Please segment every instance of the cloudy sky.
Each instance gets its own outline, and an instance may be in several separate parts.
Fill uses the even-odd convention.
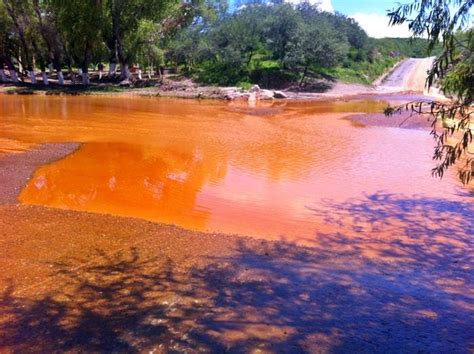
[[[407,25],[393,26],[395,27],[388,26],[387,10],[394,8],[398,2],[407,2],[398,0],[310,0],[311,3],[320,3],[320,9],[332,12],[337,11],[354,18],[368,34],[369,36],[378,38],[385,37],[410,37]],[[297,3],[303,0],[286,0],[292,3]]]

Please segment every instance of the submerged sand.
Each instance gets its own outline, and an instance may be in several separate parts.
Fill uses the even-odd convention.
[[[334,227],[333,232],[318,234],[313,245],[305,247],[282,241],[265,241],[233,235],[208,234],[142,220],[16,204],[15,199],[21,187],[38,166],[57,159],[78,147],[73,144],[50,144],[29,152],[0,156],[0,201],[0,351],[15,352],[89,351],[206,352],[392,352],[402,350],[408,352],[468,352],[473,349],[474,302],[473,241],[468,230],[473,228],[473,205],[468,203],[455,203],[445,200],[403,200],[396,196],[380,194],[348,205],[335,206],[336,214],[327,216]]]

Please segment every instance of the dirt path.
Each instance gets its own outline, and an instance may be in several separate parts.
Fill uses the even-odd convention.
[[[418,92],[424,92],[425,88],[425,83],[427,72],[431,67],[434,59],[432,56],[428,58],[414,58],[406,59],[395,68],[381,83],[377,88],[377,91],[381,93],[386,92],[401,92],[405,91]]]

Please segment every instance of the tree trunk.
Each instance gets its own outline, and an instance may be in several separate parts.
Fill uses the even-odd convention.
[[[87,67],[83,67],[85,68],[82,68],[82,84],[85,85],[89,85],[90,83],[88,68]]]
[[[10,1],[4,0],[3,2],[8,13],[18,34],[21,46],[20,47],[23,51],[24,62],[26,63],[26,70],[34,72],[34,61],[31,55],[30,50],[28,45],[28,41],[25,34],[25,28],[23,23],[18,20],[18,15],[15,11],[15,7],[16,3],[14,1]],[[36,79],[32,76],[32,83],[36,83]],[[22,70],[22,64],[20,61],[20,73]],[[21,57],[21,55],[18,56]]]
[[[148,75],[148,79],[152,79],[153,73],[153,66],[151,63],[149,66]]]
[[[16,84],[17,83],[19,82],[18,75],[15,69],[10,69],[10,76],[12,80],[12,82]]]
[[[249,67],[250,64],[253,56],[253,51],[250,51],[249,56],[247,60],[246,67]]]
[[[48,77],[48,73],[47,75],[46,71],[42,71],[41,74],[42,74],[42,78],[44,85],[49,85]]]
[[[36,79],[36,75],[34,69],[30,69],[32,70],[27,70],[29,76],[32,84],[36,84],[37,83]]]
[[[304,70],[301,80],[299,84],[299,87],[303,87],[302,86],[304,82],[305,77],[306,77],[309,64],[306,64]]]
[[[114,62],[110,62],[109,65],[108,77],[111,78],[116,76],[116,72],[117,64]]]
[[[128,63],[121,63],[121,74],[120,78],[122,81],[125,80],[129,80],[130,76],[130,72]]]
[[[0,81],[3,82],[7,82],[8,80],[5,73],[3,68],[0,68]]]
[[[9,69],[10,78],[14,84],[18,83],[19,81],[16,69],[12,61],[10,59],[7,61],[8,71]]]
[[[64,84],[64,77],[62,72],[60,68],[58,71],[57,69],[58,83],[59,85],[63,86]]]
[[[75,85],[76,84],[76,80],[75,75],[73,71],[71,66],[68,67],[68,68],[71,80],[71,84]]]

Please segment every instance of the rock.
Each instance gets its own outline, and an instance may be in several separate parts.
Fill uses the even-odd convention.
[[[247,101],[249,100],[251,95],[250,93],[246,93],[240,94],[236,93],[235,98],[237,100],[242,100]]]
[[[254,92],[260,92],[261,90],[259,86],[260,85],[253,85],[249,90],[249,92],[253,93]]]
[[[274,98],[274,92],[270,90],[268,90],[264,89],[260,91],[259,98],[261,100],[269,100]]]
[[[248,101],[255,102],[257,101],[257,92],[251,92],[248,97]]]
[[[131,87],[131,83],[129,79],[125,79],[119,83],[119,86],[124,87]]]
[[[233,100],[239,97],[240,97],[241,94],[238,92],[238,88],[234,87],[228,87],[226,88],[222,88],[221,87],[219,96],[223,97],[228,100]]]
[[[273,93],[273,97],[276,98],[278,98],[283,99],[288,97],[284,92],[280,91],[274,91]]]

